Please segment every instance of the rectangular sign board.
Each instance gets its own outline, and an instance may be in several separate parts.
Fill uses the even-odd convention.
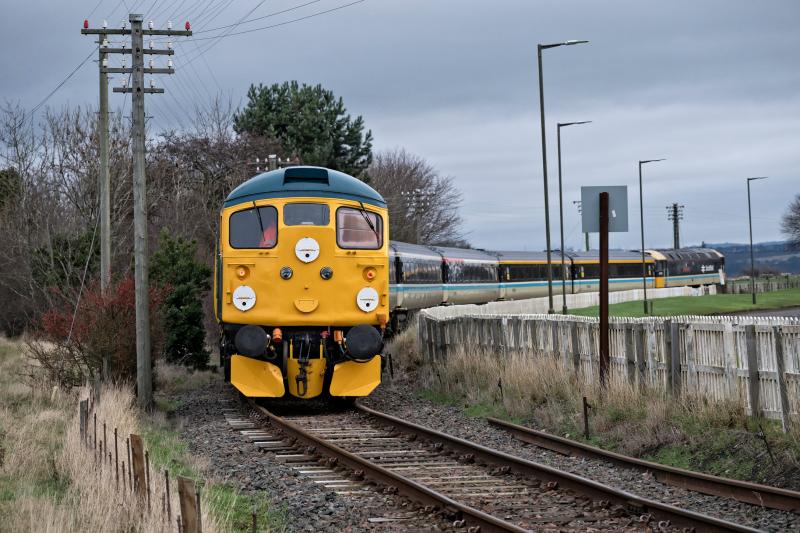
[[[609,192],[609,232],[628,232],[628,203],[627,186],[583,186],[581,190],[582,233],[598,233],[600,229],[599,224],[599,193],[604,192]]]

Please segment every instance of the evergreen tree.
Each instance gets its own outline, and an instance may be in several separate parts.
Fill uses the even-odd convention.
[[[332,91],[323,89],[321,85],[311,86],[292,81],[281,84],[251,86],[248,92],[248,102],[245,108],[234,116],[234,127],[237,133],[249,133],[277,139],[288,154],[297,155],[304,164],[324,166],[359,177],[371,163],[372,131],[364,131],[364,121],[360,115],[354,119],[347,113],[341,98],[336,98]]]
[[[170,291],[163,304],[165,337],[164,342],[164,351],[168,361],[198,368],[203,368],[207,365],[210,355],[205,345],[205,332],[203,324],[202,296],[210,287],[211,269],[195,260],[197,245],[195,241],[187,241],[181,237],[173,238],[166,231],[162,231],[160,249],[152,256],[150,275],[153,281],[164,286],[169,287]]]

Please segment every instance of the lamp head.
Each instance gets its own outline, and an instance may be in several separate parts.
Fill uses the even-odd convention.
[[[558,123],[557,126],[559,127],[564,127],[574,125],[587,124],[593,122],[591,121],[579,121],[577,122]]]
[[[640,165],[649,163],[662,161],[667,160],[664,158],[660,158],[662,159],[641,160],[639,162]]]

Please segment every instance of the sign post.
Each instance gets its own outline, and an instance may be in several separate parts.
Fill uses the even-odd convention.
[[[583,233],[598,232],[600,245],[599,256],[600,276],[599,285],[599,375],[601,387],[606,388],[610,363],[608,298],[609,288],[609,232],[627,232],[628,228],[627,197],[627,186],[608,186],[606,187],[581,187],[582,217],[582,229]]]

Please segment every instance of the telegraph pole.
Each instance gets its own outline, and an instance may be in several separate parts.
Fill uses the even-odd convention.
[[[668,215],[668,219],[673,222],[673,248],[677,250],[680,248],[679,226],[680,222],[683,218],[683,210],[685,206],[674,203],[670,206],[667,206]]]
[[[104,69],[107,65],[107,55],[105,51],[107,44],[107,38],[105,34],[98,35],[99,51],[99,127],[100,159],[98,191],[100,208],[99,216],[100,234],[100,249],[101,261],[100,272],[101,290],[104,296],[110,283],[111,271],[111,251],[110,196],[109,157],[108,104],[108,77]],[[106,373],[108,368],[103,368]]]
[[[174,55],[170,44],[166,50],[152,48],[144,49],[144,35],[179,36],[191,36],[189,22],[185,26],[185,31],[173,31],[169,22],[167,30],[155,30],[151,20],[148,29],[143,29],[143,16],[139,14],[129,14],[130,29],[88,29],[88,21],[84,21],[83,34],[101,34],[101,53],[131,54],[132,58],[132,68],[108,68],[101,59],[101,74],[116,73],[131,75],[131,87],[114,87],[114,93],[132,93],[133,202],[134,218],[134,243],[137,373],[137,402],[142,409],[149,409],[152,403],[152,378],[149,305],[149,292],[145,158],[145,123],[144,94],[164,93],[162,88],[145,87],[144,74],[174,74],[170,59],[167,68],[154,68],[151,60],[148,69],[144,65],[144,55]],[[108,48],[103,41],[108,34],[131,36],[131,48]],[[101,77],[101,105],[103,90]]]

